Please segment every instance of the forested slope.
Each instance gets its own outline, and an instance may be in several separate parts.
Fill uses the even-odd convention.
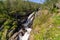
[[[0,3],[0,40],[7,40],[12,37],[14,33],[18,32],[21,27],[21,24],[25,21],[21,22],[22,20],[26,20],[27,16],[37,9],[39,5],[38,3],[29,2],[29,1],[15,0],[4,0],[6,1],[2,0],[4,1],[1,0]]]

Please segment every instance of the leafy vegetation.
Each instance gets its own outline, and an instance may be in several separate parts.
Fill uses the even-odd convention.
[[[40,4],[32,2],[20,0],[0,0],[0,40],[8,40],[12,37],[14,33],[18,32],[20,28],[22,21],[21,23],[22,20],[26,20],[26,17],[34,11],[36,10],[39,5]]]

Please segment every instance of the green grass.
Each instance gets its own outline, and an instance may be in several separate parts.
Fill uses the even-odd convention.
[[[42,15],[36,17],[34,21],[33,28],[32,36],[33,35],[34,35],[33,38],[35,40],[60,40],[60,14],[59,16],[57,15],[52,14],[52,16],[50,13],[46,14],[43,13]],[[53,17],[53,15],[54,15],[54,16]]]

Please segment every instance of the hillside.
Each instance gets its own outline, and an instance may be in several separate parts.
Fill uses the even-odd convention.
[[[43,10],[40,10],[36,13],[38,14],[35,19],[34,21],[33,28],[32,32],[31,33],[30,40],[60,40],[60,11],[59,9],[55,10],[58,12],[56,14],[56,12],[52,13],[49,11],[45,9],[41,9]],[[58,10],[59,10],[59,11],[58,11]]]
[[[58,0],[47,0],[42,4],[37,3],[28,1],[16,0],[9,0],[3,1],[1,0],[0,3],[0,40],[7,40],[14,39],[11,37],[15,37],[13,38],[17,39],[20,37],[16,37],[19,35],[16,36],[14,35],[18,33],[21,28],[23,28],[24,31],[26,31],[23,27],[23,25],[22,24],[26,22],[28,16],[33,12],[37,13],[35,14],[37,15],[33,15],[36,16],[33,18],[35,18],[33,22],[33,25],[31,25],[32,27],[32,31],[29,39],[32,40],[60,40],[60,5],[59,7],[60,3],[59,4],[60,1]],[[56,5],[57,4],[59,5]],[[41,10],[38,10],[39,9]]]
[[[47,1],[43,4],[42,5],[40,8],[42,9],[37,12],[38,15],[36,17],[34,21],[33,28],[33,29],[31,33],[30,40],[60,40],[60,6],[59,8],[60,4],[60,0],[45,0]]]
[[[37,9],[37,7],[39,4],[31,2],[25,1],[27,2],[20,0],[14,0],[16,1],[12,0],[8,0],[4,1],[1,0],[0,3],[0,40],[8,40],[17,32],[21,29],[21,25],[23,27],[21,24],[25,22],[29,14],[30,14]]]

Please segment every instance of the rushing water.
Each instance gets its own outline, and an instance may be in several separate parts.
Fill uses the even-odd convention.
[[[19,36],[19,40],[28,40],[30,35],[31,29],[32,31],[31,27],[28,26],[32,23],[33,23],[34,18],[35,14],[33,11],[32,15],[31,13],[27,19],[26,23],[23,24],[26,31],[22,37],[20,33]]]

